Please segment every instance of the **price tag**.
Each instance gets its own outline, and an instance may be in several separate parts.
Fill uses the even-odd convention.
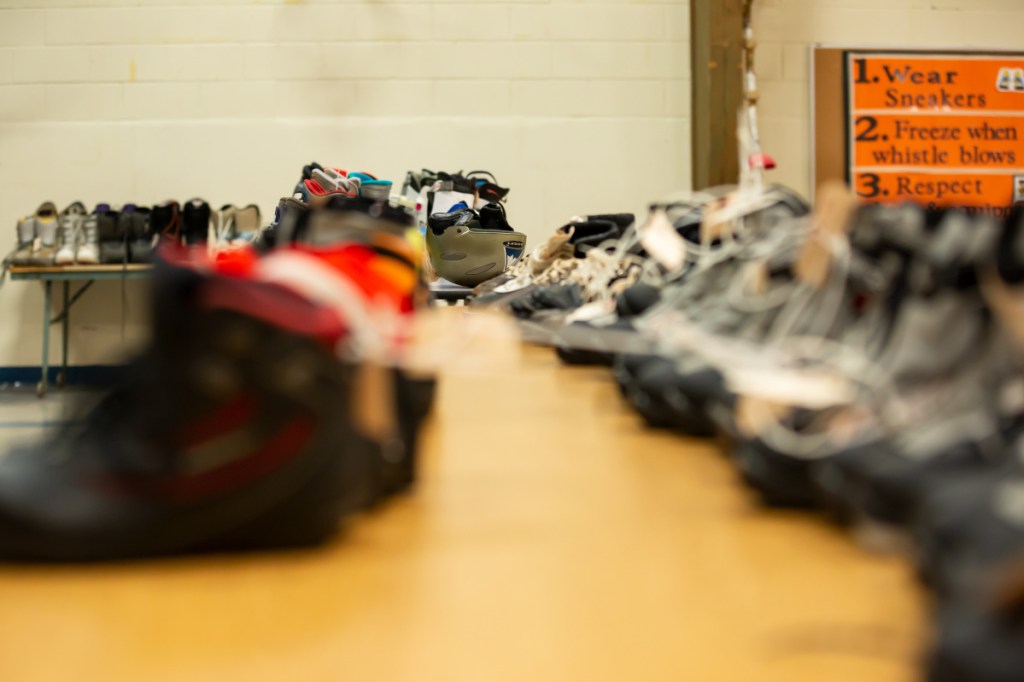
[[[647,252],[660,264],[670,272],[675,272],[682,268],[685,262],[687,248],[685,240],[679,236],[664,210],[658,210],[651,214],[646,224],[640,229],[640,242]]]

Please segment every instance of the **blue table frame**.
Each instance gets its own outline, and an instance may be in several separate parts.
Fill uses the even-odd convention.
[[[62,366],[57,382],[58,387],[63,387],[67,381],[70,309],[96,281],[111,280],[142,279],[150,275],[153,266],[142,264],[122,265],[23,266],[13,266],[7,271],[12,280],[43,281],[44,293],[41,378],[37,386],[37,396],[45,397],[48,385],[50,325],[60,322],[62,326]],[[51,319],[52,287],[54,282],[63,282],[62,308],[60,314]],[[86,283],[70,296],[70,285],[73,280]]]

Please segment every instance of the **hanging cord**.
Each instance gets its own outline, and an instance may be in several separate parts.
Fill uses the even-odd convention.
[[[759,189],[764,185],[764,173],[766,161],[761,145],[758,121],[758,110],[759,96],[755,66],[756,42],[754,38],[753,21],[753,12],[754,0],[743,0],[743,58],[744,100],[743,113],[740,118],[740,157],[741,187]]]
[[[126,221],[121,220],[125,216],[124,212],[118,214],[118,224],[124,224],[124,228],[122,232],[122,264],[121,291],[121,299],[122,311],[120,329],[120,339],[123,346],[126,333],[126,324],[128,313],[127,276],[128,255],[129,243],[129,234],[131,225],[134,221],[134,210]]]

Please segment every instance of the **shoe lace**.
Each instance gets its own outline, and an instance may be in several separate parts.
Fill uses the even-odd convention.
[[[73,214],[66,214],[61,216],[58,226],[58,239],[60,246],[73,245],[80,234],[81,226],[82,221],[77,219],[77,215]]]

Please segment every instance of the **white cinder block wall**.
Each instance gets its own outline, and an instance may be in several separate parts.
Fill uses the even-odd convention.
[[[810,71],[809,47],[817,42],[828,46],[1012,49],[1024,51],[1024,0],[757,0],[755,11],[755,30],[758,42],[757,61],[762,106],[761,131],[764,148],[780,165],[771,178],[807,194],[811,187]]]
[[[258,202],[267,213],[292,186],[302,165],[311,160],[370,171],[400,182],[407,168],[489,169],[511,188],[509,220],[536,242],[575,213],[642,209],[646,201],[690,184],[690,85],[688,4],[683,0],[451,0],[261,0],[0,0],[0,227],[13,246],[15,219],[49,198],[64,206],[73,200],[148,203],[201,196],[216,204]],[[128,287],[128,310],[123,310],[121,285],[105,284],[88,293],[73,317],[72,362],[79,365],[111,361],[141,331],[145,305],[139,287]],[[39,364],[41,285],[15,281],[0,288],[0,366]]]

